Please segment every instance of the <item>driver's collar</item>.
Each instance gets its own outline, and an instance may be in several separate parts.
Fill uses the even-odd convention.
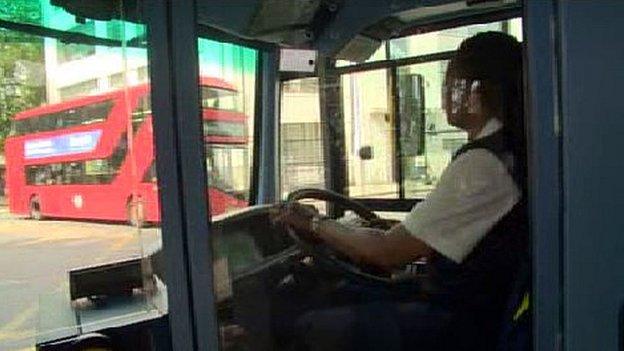
[[[497,132],[503,128],[503,124],[498,118],[494,117],[488,120],[481,130],[474,139],[473,141],[476,140],[489,136]]]

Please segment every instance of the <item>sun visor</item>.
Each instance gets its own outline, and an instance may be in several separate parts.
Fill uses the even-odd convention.
[[[351,40],[337,53],[336,58],[340,60],[345,60],[353,62],[364,62],[376,52],[382,44],[381,40],[374,39],[363,35],[357,35]]]
[[[312,21],[320,5],[320,0],[298,1],[270,0],[262,0],[259,4],[248,29],[247,34],[253,37],[261,37],[270,35],[272,33],[279,33],[288,30],[300,29],[309,25]]]

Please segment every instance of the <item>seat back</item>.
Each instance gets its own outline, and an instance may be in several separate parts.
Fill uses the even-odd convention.
[[[531,276],[530,261],[527,255],[521,259],[520,265],[508,302],[506,310],[503,317],[501,332],[497,350],[500,351],[527,351],[532,350],[532,320],[531,295]]]

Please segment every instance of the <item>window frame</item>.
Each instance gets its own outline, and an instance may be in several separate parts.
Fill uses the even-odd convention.
[[[553,0],[547,1],[526,1],[523,7],[523,36],[525,43],[524,65],[525,69],[524,95],[527,139],[528,201],[531,240],[532,286],[531,306],[533,314],[532,324],[533,348],[537,350],[549,350],[561,348],[564,335],[563,325],[564,279],[563,262],[564,248],[562,188],[562,150],[561,131],[559,123],[561,105],[559,72],[561,51],[565,49],[560,46],[559,39],[561,35],[555,28],[560,25],[559,10]]]
[[[277,71],[275,46],[258,45],[196,24],[197,12],[195,1],[176,3],[157,1],[145,6],[147,23],[150,29],[148,53],[149,57],[156,167],[159,175],[157,180],[160,191],[164,256],[168,282],[168,298],[172,349],[215,350],[219,345],[219,327],[217,322],[214,289],[210,223],[208,208],[209,195],[205,190],[207,176],[205,165],[203,131],[200,115],[199,63],[197,41],[200,38],[231,42],[258,50],[255,108],[252,180],[250,190],[250,203],[274,201],[274,193],[259,194],[266,187],[257,185],[267,178],[256,170],[264,167],[267,160],[273,159],[272,155],[260,155],[258,151],[267,149],[262,143],[271,142],[268,121],[275,120],[276,93],[265,82],[276,82]]]
[[[162,239],[166,274],[168,278],[168,316],[170,327],[172,349],[191,350],[203,350],[216,349],[219,345],[212,277],[212,254],[209,243],[210,233],[207,198],[205,189],[206,171],[203,159],[203,141],[200,121],[199,92],[199,69],[196,26],[197,11],[195,1],[182,2],[175,5],[165,1],[155,1],[145,6],[148,29],[148,59],[151,91],[156,168],[159,175],[157,182],[160,190]],[[194,298],[202,295],[203,299]]]

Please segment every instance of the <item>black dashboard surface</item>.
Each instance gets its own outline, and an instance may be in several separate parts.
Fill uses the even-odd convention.
[[[234,275],[245,272],[259,265],[269,257],[276,255],[292,246],[293,242],[284,229],[271,223],[269,215],[269,211],[272,206],[264,206],[260,205],[247,208],[236,213],[219,218],[215,218],[212,224],[211,230],[213,254],[214,260],[227,259],[229,273]]]

